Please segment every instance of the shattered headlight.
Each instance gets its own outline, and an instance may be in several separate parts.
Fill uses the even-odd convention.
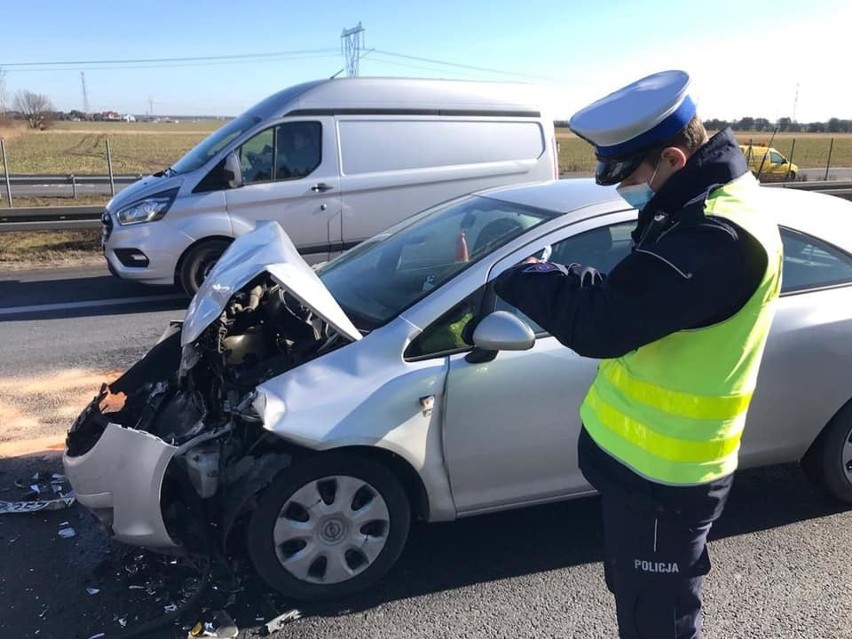
[[[161,219],[169,209],[177,194],[178,190],[177,188],[165,191],[136,202],[117,211],[116,218],[121,225],[128,225],[154,221]]]

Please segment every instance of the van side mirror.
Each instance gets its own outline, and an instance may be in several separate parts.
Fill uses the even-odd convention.
[[[240,160],[236,152],[231,152],[225,159],[223,174],[230,188],[238,188],[243,185],[243,181]]]

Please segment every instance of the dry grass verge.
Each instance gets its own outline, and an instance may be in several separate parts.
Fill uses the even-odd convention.
[[[0,271],[15,270],[43,267],[63,267],[104,263],[100,243],[100,229],[84,229],[82,230],[21,232],[8,232],[0,233]]]

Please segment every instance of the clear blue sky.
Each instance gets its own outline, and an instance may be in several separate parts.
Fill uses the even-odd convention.
[[[0,15],[0,67],[5,69],[8,94],[25,89],[48,95],[58,109],[83,108],[80,71],[85,71],[91,109],[145,114],[152,100],[154,114],[235,115],[276,90],[299,82],[333,75],[344,66],[340,37],[342,30],[363,23],[366,48],[376,50],[361,59],[361,75],[415,76],[535,82],[546,85],[554,96],[554,115],[564,118],[586,103],[637,77],[666,68],[684,68],[693,75],[693,90],[703,117],[737,118],[748,115],[772,119],[792,115],[798,86],[795,118],[804,121],[852,117],[852,85],[849,81],[849,26],[852,22],[852,2],[845,0],[723,0],[692,2],[687,0],[503,1],[430,0],[426,2],[339,0],[293,2],[277,0],[202,1],[42,0],[34,4],[4,0]],[[312,51],[298,56],[185,62],[144,62],[110,65],[98,61],[223,56],[288,52]],[[34,67],[19,63],[79,61],[85,63]],[[485,69],[479,70],[401,57],[408,56]]]

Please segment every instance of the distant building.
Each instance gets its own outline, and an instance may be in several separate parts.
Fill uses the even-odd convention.
[[[126,122],[136,122],[137,118],[133,115],[129,114],[127,114],[121,117]]]

